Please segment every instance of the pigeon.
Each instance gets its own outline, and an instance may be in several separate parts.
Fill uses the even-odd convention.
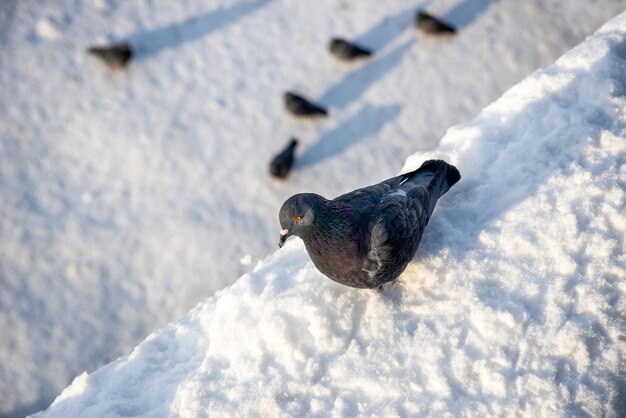
[[[270,164],[270,173],[274,176],[278,178],[286,178],[292,166],[294,159],[294,151],[298,143],[298,141],[294,138],[292,138],[288,146],[282,151],[273,158]]]
[[[460,173],[455,167],[441,160],[428,160],[419,169],[389,179],[380,183],[353,191],[330,200],[314,193],[303,193],[294,195],[285,201],[280,210],[279,217],[281,227],[279,247],[291,236],[298,236],[304,241],[305,247],[313,263],[320,272],[337,283],[356,288],[374,288],[396,279],[405,269],[416,252],[425,228],[432,214],[438,199],[450,189],[460,178]]]
[[[358,45],[349,42],[343,39],[339,38],[335,38],[331,40],[329,45],[329,49],[332,55],[341,60],[350,61],[361,58],[368,57],[372,54],[372,52]]]
[[[320,106],[316,104],[312,103],[303,97],[291,92],[286,92],[284,95],[284,99],[285,105],[288,111],[294,115],[299,116],[325,116],[328,114],[327,110]]]
[[[444,35],[453,34],[457,31],[454,27],[427,13],[422,11],[418,11],[416,15],[415,21],[415,25],[421,30],[425,33],[429,34],[438,35]]]
[[[126,43],[122,43],[109,46],[95,47],[89,47],[88,52],[98,57],[108,66],[113,70],[121,70],[128,64],[133,54],[132,47]]]

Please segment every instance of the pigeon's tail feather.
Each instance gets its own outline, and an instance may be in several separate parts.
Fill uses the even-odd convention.
[[[441,197],[444,194],[455,184],[460,180],[461,176],[457,168],[442,160],[428,160],[422,164],[422,166],[416,171],[429,171],[435,174],[429,185],[429,189],[438,191],[437,198]]]
[[[401,188],[407,191],[417,186],[425,187],[428,191],[428,210],[430,215],[434,209],[437,200],[450,189],[453,185],[459,181],[461,177],[457,168],[442,160],[428,160],[423,163],[420,168],[412,172],[401,175]]]

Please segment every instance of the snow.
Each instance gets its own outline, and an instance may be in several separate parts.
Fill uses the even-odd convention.
[[[590,8],[587,1],[530,1],[444,0],[436,2],[321,0],[312,9],[299,2],[242,0],[168,2],[101,0],[91,2],[3,0],[0,9],[0,300],[0,417],[20,417],[46,407],[76,374],[92,371],[129,351],[153,331],[184,315],[191,307],[231,283],[276,249],[279,229],[276,212],[284,200],[294,192],[313,191],[330,197],[393,175],[409,154],[434,148],[449,126],[469,120],[528,73],[551,62],[624,8],[625,1],[599,0]],[[331,118],[313,123],[292,119],[282,110],[282,92],[295,89],[330,107]],[[129,39],[139,52],[126,71],[113,73],[85,51],[88,46]],[[461,27],[458,36],[447,40],[428,39],[410,27],[414,11],[423,5]],[[353,64],[338,63],[326,51],[327,42],[333,36],[345,36],[377,51],[374,59]],[[267,174],[267,162],[293,136],[300,138],[297,166],[287,182],[272,181]],[[498,242],[488,229],[473,232],[474,242],[531,253],[536,237],[521,235],[510,241]],[[611,215],[607,228],[623,231],[618,211]],[[612,241],[599,241],[590,251],[610,251]],[[579,66],[594,62],[581,55]],[[591,214],[595,204],[581,202]],[[511,113],[522,102],[509,102]]]
[[[369,416],[623,416],[626,411],[626,250],[626,12],[607,23],[595,35],[557,60],[555,64],[526,78],[485,109],[473,121],[451,128],[434,150],[417,152],[409,158],[403,170],[415,169],[425,158],[442,157],[458,166],[464,178],[441,199],[415,259],[397,283],[381,292],[346,288],[325,278],[313,267],[300,240],[294,238],[231,285],[203,301],[181,319],[150,335],[133,352],[90,374],[82,374],[38,417],[99,416]]]

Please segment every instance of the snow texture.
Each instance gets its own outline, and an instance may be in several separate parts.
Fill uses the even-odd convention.
[[[0,0],[0,361],[0,418],[21,417],[44,408],[82,371],[92,371],[128,352],[152,332],[179,318],[199,302],[228,285],[276,249],[279,228],[277,213],[283,201],[296,192],[316,192],[330,197],[394,175],[409,155],[434,148],[450,126],[469,120],[533,70],[548,65],[626,7],[625,0],[527,0],[523,1],[463,0],[414,1],[396,0],[315,0],[315,8],[307,2],[288,0],[91,0]],[[293,89],[330,108],[329,118],[315,122],[295,120],[283,111],[282,92]],[[89,46],[129,41],[137,51],[127,70],[113,72],[86,51]],[[414,13],[421,6],[460,27],[456,37],[445,40],[427,38],[411,26]],[[340,63],[327,52],[327,41],[341,35],[375,51],[374,58],[352,64]],[[287,182],[272,180],[267,172],[270,159],[293,136],[300,138],[296,164]]]
[[[442,198],[413,263],[397,283],[381,292],[356,290],[333,283],[314,270],[300,240],[292,240],[230,286],[201,303],[184,318],[151,335],[129,354],[93,373],[80,375],[40,417],[99,416],[355,416],[624,416],[626,412],[626,256],[626,12],[606,24],[598,33],[548,67],[521,82],[469,123],[451,128],[434,151],[415,153],[406,163],[405,170],[416,168],[425,158],[445,158],[459,168],[464,178]]]

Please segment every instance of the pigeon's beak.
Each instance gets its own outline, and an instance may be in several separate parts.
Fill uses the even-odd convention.
[[[288,229],[284,229],[280,231],[280,236],[278,245],[280,249],[285,243],[285,242],[289,235],[289,231]]]

